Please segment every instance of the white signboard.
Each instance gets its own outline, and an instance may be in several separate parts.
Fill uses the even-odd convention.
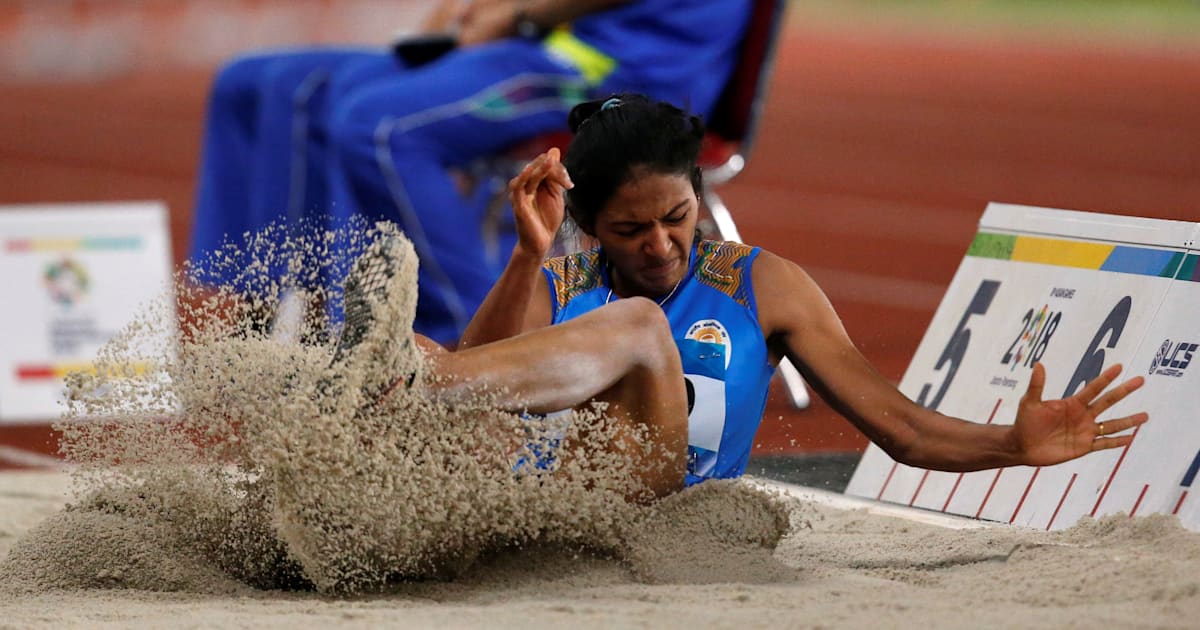
[[[153,300],[162,300],[171,289],[172,266],[165,205],[155,202],[37,205],[0,207],[0,280],[3,284],[5,307],[0,310],[0,423],[41,422],[57,419],[62,412],[63,376],[71,370],[88,369],[99,348],[131,321],[137,312]],[[167,299],[165,316],[174,319],[171,300]]]
[[[1147,410],[1152,420],[1138,429],[1131,447],[1098,452],[1057,466],[1036,468],[1018,467],[964,474],[933,472],[897,464],[875,446],[868,447],[847,489],[848,494],[984,519],[1048,529],[1070,527],[1083,515],[1177,513],[1191,529],[1200,529],[1200,497],[1188,498],[1200,465],[1200,259],[1197,253],[1200,224],[993,204],[987,208],[977,233],[902,381],[901,390],[918,403],[950,415],[984,423],[1011,424],[1035,363],[1040,360],[1047,368],[1046,397],[1065,397],[1115,362],[1126,366],[1121,380],[1140,374],[1148,378],[1144,388],[1108,412],[1110,418]]]

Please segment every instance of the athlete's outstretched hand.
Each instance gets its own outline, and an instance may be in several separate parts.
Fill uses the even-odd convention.
[[[1126,381],[1109,391],[1103,392],[1121,372],[1121,365],[1114,365],[1083,387],[1078,393],[1065,399],[1042,401],[1042,395],[1046,378],[1044,367],[1039,363],[1034,365],[1028,389],[1020,402],[1014,426],[1014,433],[1026,464],[1039,466],[1057,464],[1095,451],[1126,446],[1133,440],[1132,435],[1114,435],[1142,424],[1148,420],[1148,414],[1142,413],[1097,422],[1098,418],[1108,409],[1144,384],[1144,379],[1140,376]]]
[[[552,148],[533,160],[515,177],[510,181],[508,189],[518,232],[518,248],[539,260],[547,255],[563,220],[565,207],[564,190],[574,187],[561,161],[558,148]]]

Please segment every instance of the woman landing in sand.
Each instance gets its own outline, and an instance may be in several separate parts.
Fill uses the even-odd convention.
[[[457,352],[446,352],[427,339],[417,337],[437,378],[432,391],[450,399],[480,387],[507,392],[499,403],[510,411],[544,413],[601,400],[628,428],[629,441],[643,428],[656,435],[644,457],[675,464],[645,467],[644,485],[659,497],[710,478],[733,478],[743,474],[766,401],[769,380],[781,356],[790,359],[828,402],[896,460],[909,465],[953,472],[1017,465],[1048,465],[1130,443],[1131,435],[1113,436],[1147,421],[1145,413],[1096,422],[1105,411],[1142,385],[1140,376],[1104,392],[1121,371],[1114,365],[1069,399],[1042,401],[1045,369],[1036,364],[1013,425],[979,424],[943,415],[910,401],[868,363],[851,342],[824,293],[798,265],[754,246],[696,239],[701,176],[697,161],[704,130],[700,118],[634,94],[577,105],[568,120],[575,134],[562,163],[555,148],[533,160],[509,185],[520,237],[505,271],[471,323]],[[600,243],[594,250],[545,260],[567,209],[580,229]]]

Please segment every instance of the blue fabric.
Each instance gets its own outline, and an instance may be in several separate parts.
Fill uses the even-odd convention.
[[[484,230],[485,198],[465,203],[445,169],[466,166],[475,158],[495,153],[521,140],[562,127],[569,109],[586,95],[586,88],[574,71],[550,60],[536,41],[508,40],[463,51],[384,83],[365,86],[340,99],[330,114],[329,130],[334,152],[329,173],[332,196],[331,217],[336,223],[356,217],[396,222],[412,240],[420,260],[417,330],[441,342],[457,340],[499,275],[515,241],[515,230],[504,231],[508,238],[499,243],[488,243]],[[509,212],[502,223],[513,224]]]
[[[729,478],[743,475],[765,407],[769,383],[775,369],[770,363],[765,339],[758,321],[750,270],[760,250],[740,244],[704,241],[694,246],[689,263],[689,270],[674,294],[662,304],[680,351],[689,393],[688,486],[710,478]],[[549,261],[543,268],[552,295],[553,323],[564,322],[596,309],[614,299],[602,252],[595,250]]]
[[[280,247],[284,236],[306,229],[323,230],[327,225],[326,165],[328,153],[323,119],[333,78],[360,84],[398,68],[394,60],[371,49],[326,49],[322,50],[290,50],[247,56],[234,61],[219,71],[210,94],[205,124],[192,232],[190,259],[206,280],[252,291],[241,265],[217,265],[207,259],[226,242],[238,244],[245,234],[258,233],[268,226],[279,226],[272,243]],[[272,278],[282,275],[282,269],[273,269]]]
[[[460,194],[446,169],[466,166],[537,134],[565,129],[566,113],[581,100],[616,91],[638,91],[707,114],[730,69],[749,11],[749,0],[642,0],[588,16],[572,25],[575,36],[618,61],[616,69],[600,84],[587,84],[574,66],[537,40],[512,39],[454,51],[420,68],[404,68],[389,51],[364,49],[298,50],[253,55],[236,60],[220,72],[213,88],[206,122],[191,251],[193,264],[199,264],[227,238],[235,241],[272,224],[283,224],[290,231],[343,226],[350,219],[395,221],[415,244],[420,261],[417,331],[443,343],[455,342],[499,275],[516,238],[509,209],[496,224],[483,225],[487,202],[496,191],[483,186],[468,198]],[[238,267],[214,270],[208,279],[252,290],[236,279]],[[335,284],[344,269],[330,269],[320,281]],[[343,259],[350,260],[358,252],[342,251]]]
[[[571,25],[572,33],[581,40],[608,54],[617,61],[617,68],[607,82],[613,91],[639,92],[658,100],[667,101],[704,116],[708,115],[737,59],[737,45],[747,26],[752,7],[752,0],[643,0],[628,3],[608,11],[583,17]]]

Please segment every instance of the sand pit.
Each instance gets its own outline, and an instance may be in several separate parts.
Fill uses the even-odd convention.
[[[232,625],[454,627],[578,626],[767,627],[965,626],[1056,627],[1105,623],[1128,627],[1188,627],[1200,611],[1200,536],[1182,529],[1173,518],[1115,516],[1051,534],[905,511],[899,515],[833,495],[747,480],[707,482],[647,506],[625,501],[642,492],[633,469],[646,459],[604,451],[616,424],[600,409],[588,408],[543,421],[498,410],[499,392],[481,391],[467,402],[447,402],[433,395],[437,376],[411,341],[416,271],[407,241],[376,240],[377,233],[354,236],[392,257],[392,279],[369,286],[369,299],[355,307],[375,321],[348,350],[315,323],[292,340],[273,339],[259,320],[290,285],[259,286],[266,297],[229,315],[227,295],[201,304],[178,348],[161,348],[163,318],[149,313],[100,354],[97,373],[70,379],[64,442],[73,473],[12,473],[0,477],[0,623],[23,627],[76,625],[219,626]],[[513,460],[553,442],[565,453],[546,469],[514,467]],[[254,250],[250,270],[276,270],[292,264],[290,248],[282,260]],[[377,392],[398,379],[406,384],[380,403]]]
[[[331,597],[309,592],[265,591],[243,588],[228,593],[166,592],[123,589],[83,589],[0,595],[3,625],[15,627],[114,626],[230,627],[234,626],[321,627],[538,627],[564,624],[576,627],[1010,627],[1031,628],[1084,627],[1189,628],[1200,611],[1200,539],[1168,518],[1114,516],[1055,534],[998,526],[954,529],[975,523],[946,519],[942,526],[874,512],[824,492],[807,491],[789,502],[793,524],[772,555],[791,575],[733,573],[736,581],[700,584],[686,582],[711,582],[713,566],[700,562],[695,575],[675,575],[675,583],[645,583],[625,563],[609,558],[532,548],[498,554],[453,581],[427,581],[397,585],[386,592],[350,598]],[[0,476],[0,553],[7,554],[16,539],[67,502],[68,477],[60,473],[8,473]]]

